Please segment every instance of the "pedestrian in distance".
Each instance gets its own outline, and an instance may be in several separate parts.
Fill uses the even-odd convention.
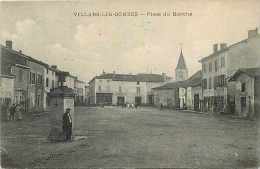
[[[70,112],[70,108],[67,108],[64,114],[63,115],[63,132],[65,136],[65,141],[71,141],[72,139],[72,118]]]
[[[16,106],[16,110],[15,108],[16,112],[15,110],[17,118],[15,119],[20,120],[22,120],[22,114],[23,108],[21,103],[20,103]]]
[[[160,109],[161,111],[163,108],[163,104],[161,102]]]
[[[9,116],[10,114],[9,120],[11,121],[15,119],[14,116],[15,118],[16,105],[14,104],[13,103],[11,107],[10,105],[10,111],[9,109],[10,113]]]

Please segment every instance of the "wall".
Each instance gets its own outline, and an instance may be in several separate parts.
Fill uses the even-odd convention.
[[[22,54],[19,54],[19,53],[6,48],[1,46],[1,74],[9,74],[11,73],[11,69],[12,65],[17,64],[26,65],[27,63],[26,59],[24,57],[20,56]]]
[[[35,84],[32,84],[30,81],[29,88],[28,92],[29,94],[29,111],[32,112],[39,111],[43,111],[44,107],[44,92],[45,88],[44,73],[45,68],[43,65],[36,63],[32,61],[28,61],[28,65],[31,69],[30,70],[31,73],[35,73],[36,77]],[[37,76],[40,75],[42,80],[42,82],[40,83],[37,82]],[[28,81],[29,83],[29,80]]]
[[[225,50],[225,52],[222,52],[214,56],[209,58],[202,62],[202,65],[205,64],[206,70],[206,72],[202,70],[202,79],[207,79],[207,89],[203,89],[203,97],[207,97],[217,95],[217,96],[221,95],[222,96],[226,94],[224,92],[226,87],[218,87],[215,91],[214,88],[214,77],[217,76],[223,75],[227,75],[227,67],[229,67],[228,63],[227,62],[228,54]],[[225,65],[223,68],[221,65],[221,59],[224,58]],[[209,72],[209,63],[213,64],[212,65],[212,70],[213,71]],[[218,64],[217,71],[215,71],[215,62],[216,60]],[[209,88],[209,80],[211,77],[211,82],[212,86],[210,90]]]
[[[236,87],[235,104],[235,110],[237,114],[241,117],[245,117],[250,116],[254,114],[254,95],[255,97],[254,88],[254,78],[250,77],[247,75],[243,73],[237,78],[236,83]],[[246,97],[246,106],[243,112],[241,109],[241,97]],[[242,92],[241,89],[241,84],[244,83],[246,84],[246,88],[245,92]]]
[[[144,82],[140,82],[138,86],[137,82],[121,81],[113,81],[110,79],[98,79],[97,81],[96,88],[96,92],[107,93],[113,93],[112,103],[115,105],[117,104],[117,97],[120,96],[124,96],[125,98],[125,103],[135,103],[135,98],[136,96],[140,96],[142,101],[142,105],[146,103],[146,83]],[[138,95],[137,92],[137,87],[141,88],[140,89],[140,93]],[[100,86],[102,87],[102,91],[99,91],[98,86]],[[119,91],[119,87],[121,87],[121,92]]]
[[[75,89],[75,82],[76,78],[71,76],[66,76],[64,84],[64,86],[66,86],[70,88]]]
[[[182,81],[187,79],[188,77],[188,70],[184,69],[175,69],[175,73],[176,79],[175,77],[176,81]]]
[[[162,106],[161,105],[161,104],[166,107],[170,108],[174,108],[176,107],[175,104],[175,89],[168,89],[164,90],[154,90],[155,101],[155,105],[158,107]]]
[[[250,38],[244,42],[238,44],[231,47],[230,48],[228,52],[228,57],[227,61],[228,67],[227,71],[229,75],[230,75],[238,69],[241,68],[260,67],[260,58],[259,60],[260,54],[260,50],[259,46],[260,42],[260,35],[255,36],[257,37]]]
[[[76,96],[75,104],[85,104],[85,96],[86,98],[85,93],[85,82],[77,80],[74,82],[76,82],[75,87],[76,91],[76,95],[75,98]]]
[[[96,90],[94,89],[96,89],[95,85],[96,81],[95,83],[96,79],[92,80],[89,84],[89,103],[92,105],[96,104]]]
[[[141,97],[142,104],[147,104],[148,102],[148,96],[149,94],[153,94],[152,92],[152,88],[160,85],[163,83],[151,82],[139,82],[139,84],[138,85],[136,81],[114,81],[111,79],[94,79],[90,84],[89,88],[90,90],[90,103],[95,105],[96,101],[96,93],[112,93],[112,103],[113,105],[117,105],[117,100],[119,96],[125,98],[125,103],[131,103],[129,104],[135,103],[135,97],[137,96]],[[140,89],[140,93],[138,95],[137,92],[137,87],[141,88]],[[101,91],[99,91],[99,86],[101,86]],[[121,87],[121,91],[119,91],[119,87]]]
[[[203,98],[202,93],[202,87],[200,86],[194,86],[196,87],[192,87],[191,90],[191,109],[194,110],[194,97],[197,93],[199,96],[200,104],[199,102],[200,106],[199,108],[200,108],[201,111],[202,102]]]
[[[9,77],[1,75],[0,76],[0,104],[2,104],[3,103],[5,99],[9,99],[9,100],[13,101],[14,97],[14,77]]]
[[[254,106],[255,112],[256,117],[259,119],[260,115],[260,86],[259,88],[260,84],[260,78],[259,76],[255,78],[255,82],[254,86],[255,96],[254,100],[255,104]]]
[[[49,69],[45,67],[44,70],[44,89],[43,104],[43,108],[46,109],[47,105],[47,95],[50,91],[53,88],[57,87],[56,76],[56,72],[51,69]],[[47,87],[46,80],[48,77],[48,80],[49,82]],[[52,84],[54,81],[54,86],[52,86]]]

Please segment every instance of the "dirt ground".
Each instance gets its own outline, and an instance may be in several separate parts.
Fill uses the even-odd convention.
[[[195,113],[186,111],[160,110],[153,108],[147,108],[129,109],[117,107],[107,107],[103,108],[95,107],[91,108],[83,107],[77,107],[75,121],[74,141],[67,143],[62,142],[56,143],[50,143],[47,139],[50,128],[48,117],[48,113],[44,113],[39,116],[35,116],[31,118],[27,118],[21,121],[2,122],[1,127],[1,137],[2,167],[22,167],[75,168],[104,167],[149,167],[216,168],[257,167],[259,138],[256,121],[246,120],[217,115]]]

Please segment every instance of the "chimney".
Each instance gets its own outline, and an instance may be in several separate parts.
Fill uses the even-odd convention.
[[[113,74],[116,74],[116,71],[113,71]]]
[[[257,28],[253,30],[248,30],[248,38],[250,38],[255,37],[258,33],[258,28]]]
[[[12,41],[10,40],[6,40],[6,46],[8,49],[12,49]]]
[[[220,46],[220,50],[226,49],[227,48],[227,44],[225,43],[221,43]]]
[[[51,65],[51,68],[56,69],[57,69],[57,65]]]
[[[217,52],[218,50],[218,44],[213,44],[213,53]]]

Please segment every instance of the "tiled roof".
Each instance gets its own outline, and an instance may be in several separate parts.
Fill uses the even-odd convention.
[[[101,75],[100,75],[93,78],[91,81],[95,79],[111,79],[113,81],[121,81],[138,82],[136,81],[145,82],[162,82],[164,81],[164,77],[162,75],[156,74],[144,74],[146,73],[134,75],[128,74],[118,74],[110,73],[106,73]]]
[[[180,81],[170,82],[158,87],[152,88],[156,90],[161,90],[172,89],[181,87],[198,86],[201,84],[202,73],[200,69],[199,71],[198,71],[192,75],[189,79],[182,81]]]
[[[253,68],[241,68],[236,71],[229,79],[229,81],[232,81],[236,80],[237,77],[242,73],[244,73],[248,75],[248,76],[255,77],[260,77],[260,67],[255,67]]]
[[[164,77],[162,75],[158,74],[137,74],[136,76],[138,81],[143,82],[162,82],[164,81]]]
[[[49,66],[48,64],[36,59],[31,57],[31,56],[26,55],[23,53],[17,51],[13,49],[10,49],[2,45],[1,46],[2,48],[7,50],[7,51],[20,56],[25,58],[32,62],[34,62],[42,65],[46,67],[50,67]]]
[[[189,79],[187,79],[189,87],[190,86],[197,86],[201,85],[202,75],[202,71],[200,70],[198,71],[192,75]]]
[[[176,81],[174,82],[169,82],[161,86],[153,88],[153,89],[158,90],[175,89],[176,88],[182,87],[186,87],[187,86],[187,82],[185,81]]]

